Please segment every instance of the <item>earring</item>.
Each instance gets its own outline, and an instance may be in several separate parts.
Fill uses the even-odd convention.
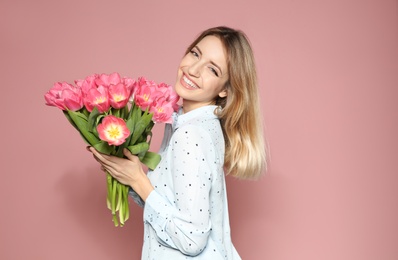
[[[214,111],[214,114],[218,116],[219,117],[220,117],[223,111],[223,108],[221,106],[217,106]]]

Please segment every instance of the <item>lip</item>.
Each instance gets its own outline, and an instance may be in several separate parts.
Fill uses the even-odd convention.
[[[199,89],[199,87],[194,80],[193,80],[188,76],[184,73],[183,73],[180,79],[180,82],[183,87],[190,90],[194,90]],[[188,84],[184,81],[184,77],[193,83],[196,87],[197,88],[194,88]]]

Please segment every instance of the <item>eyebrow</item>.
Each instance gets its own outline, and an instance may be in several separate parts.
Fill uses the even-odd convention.
[[[212,61],[209,62],[216,67],[217,67],[221,74],[222,75],[223,75],[223,71],[221,69],[217,64]],[[195,48],[197,48],[197,49],[201,56],[202,56],[202,52],[198,46],[196,44]]]

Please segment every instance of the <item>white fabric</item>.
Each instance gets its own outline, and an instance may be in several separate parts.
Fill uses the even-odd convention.
[[[162,160],[154,171],[148,172],[148,176],[155,190],[150,193],[144,206],[144,241],[142,259],[170,259],[174,260],[183,259],[205,259],[209,260],[226,259],[232,260],[241,259],[235,249],[231,241],[227,199],[223,167],[224,155],[224,139],[219,120],[214,114],[215,106],[205,106],[181,115],[175,115],[173,125],[166,126],[164,138],[160,152]]]

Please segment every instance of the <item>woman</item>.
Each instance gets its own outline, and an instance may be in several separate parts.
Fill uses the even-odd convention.
[[[167,125],[160,152],[162,159],[155,170],[145,173],[137,157],[125,150],[126,159],[103,155],[92,148],[89,149],[100,163],[103,169],[108,171],[122,183],[131,186],[133,199],[144,207],[144,241],[142,259],[240,259],[231,241],[224,172],[240,178],[257,178],[265,168],[265,153],[261,121],[259,114],[258,94],[254,61],[251,47],[244,33],[227,27],[216,27],[204,31],[188,48],[179,66],[175,89],[183,101],[180,111],[176,114],[172,125]]]

